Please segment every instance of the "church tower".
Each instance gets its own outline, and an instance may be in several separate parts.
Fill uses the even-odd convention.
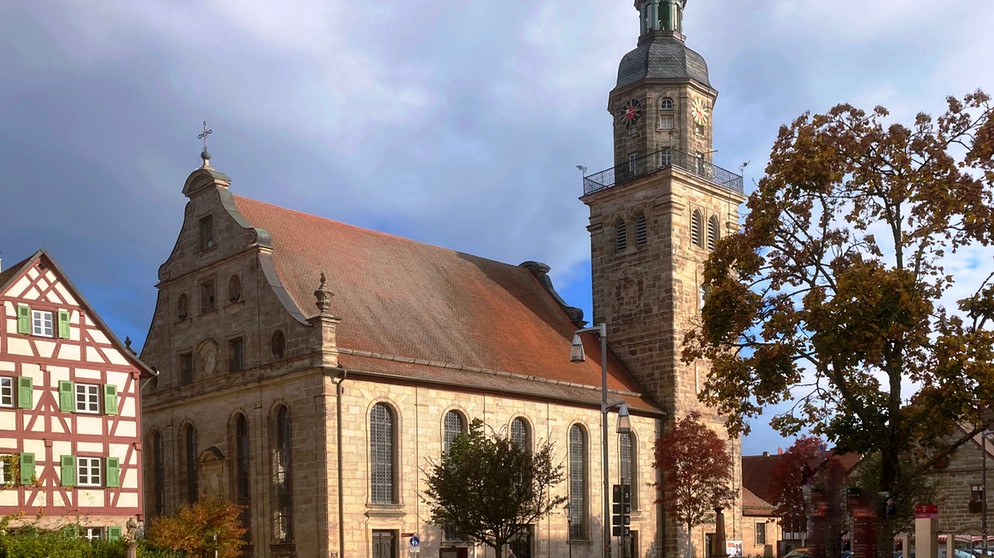
[[[700,317],[703,265],[718,238],[737,228],[739,203],[744,202],[742,177],[712,164],[712,108],[718,92],[711,86],[704,58],[686,46],[681,24],[686,0],[637,0],[641,30],[637,47],[621,59],[616,87],[609,94],[608,111],[612,114],[614,139],[614,167],[585,177],[582,201],[589,206],[591,243],[594,323],[606,323],[610,348],[638,378],[673,421],[696,409],[708,414],[696,399],[706,373],[705,363],[686,365],[679,360],[684,336]]]
[[[608,103],[614,133],[614,167],[585,177],[582,200],[590,209],[593,309],[593,323],[606,323],[608,342],[613,352],[639,380],[650,396],[667,414],[662,431],[694,410],[701,412],[703,420],[724,437],[723,420],[698,401],[697,395],[708,374],[708,362],[685,364],[680,360],[684,335],[699,322],[704,296],[703,265],[718,239],[738,228],[738,206],[744,201],[742,177],[712,164],[712,109],[718,93],[711,85],[705,59],[686,46],[682,23],[686,0],[635,0],[640,26],[639,44],[620,61],[616,87],[610,93]],[[661,542],[667,555],[677,555],[679,528],[671,518],[662,522]],[[728,540],[741,535],[741,501],[725,511]],[[735,468],[733,491],[739,492],[740,443],[729,442]]]

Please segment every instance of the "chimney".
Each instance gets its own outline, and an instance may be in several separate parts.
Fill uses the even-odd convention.
[[[762,456],[765,457],[769,457],[770,455],[768,451],[763,451]]]

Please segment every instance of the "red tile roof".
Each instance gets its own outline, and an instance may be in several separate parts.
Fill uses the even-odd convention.
[[[601,373],[599,343],[595,334],[584,335],[587,361],[579,364],[569,362],[570,343],[576,327],[532,273],[526,269],[294,211],[234,195],[236,207],[252,226],[269,231],[277,273],[289,294],[305,317],[317,314],[314,294],[322,271],[327,277],[326,288],[334,294],[328,311],[342,319],[336,331],[342,367],[416,381],[436,381],[529,395],[595,403],[600,401]],[[644,390],[613,355],[609,355],[609,389],[632,394]],[[630,396],[625,399],[633,409],[658,410],[649,401]]]

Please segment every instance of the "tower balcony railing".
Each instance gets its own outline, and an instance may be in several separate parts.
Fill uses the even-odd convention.
[[[627,163],[583,177],[583,194],[586,195],[618,185],[624,184],[666,168],[675,167],[696,175],[723,188],[741,194],[743,193],[743,177],[711,163],[701,156],[693,155],[672,149],[664,149],[636,159]]]

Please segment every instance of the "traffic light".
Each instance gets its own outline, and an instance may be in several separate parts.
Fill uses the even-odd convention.
[[[631,492],[631,486],[626,484],[624,485],[613,485],[612,496],[612,532],[613,536],[621,536],[630,534]]]

